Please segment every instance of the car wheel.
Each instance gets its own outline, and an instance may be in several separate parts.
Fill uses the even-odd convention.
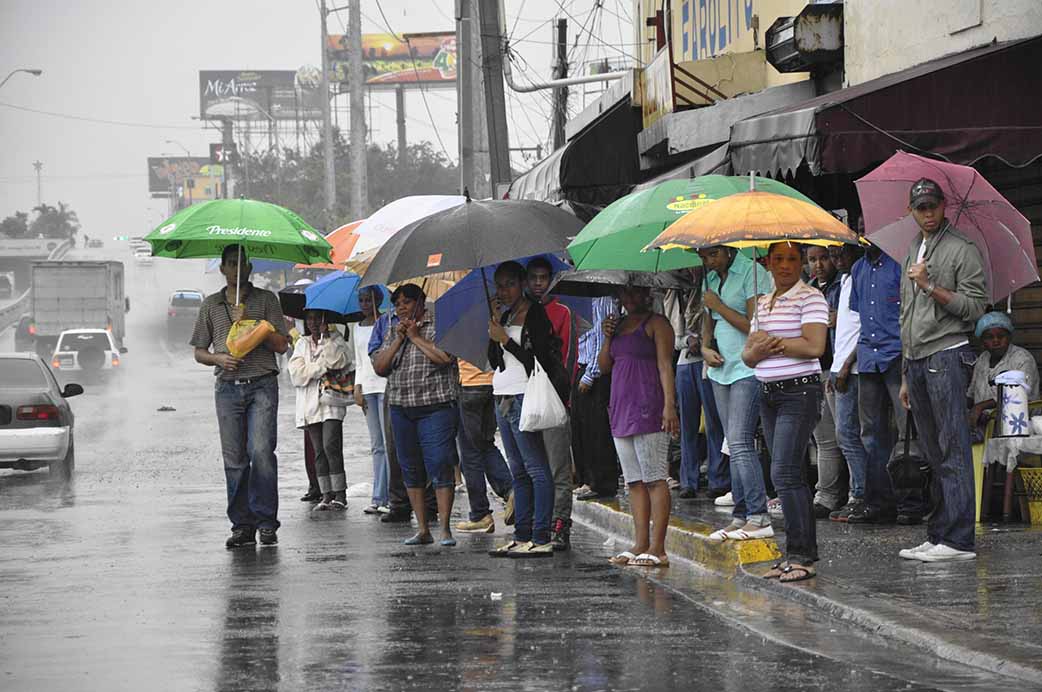
[[[61,462],[54,462],[49,465],[49,472],[51,477],[63,480],[68,480],[72,477],[75,466],[74,442],[71,438],[66,457]]]

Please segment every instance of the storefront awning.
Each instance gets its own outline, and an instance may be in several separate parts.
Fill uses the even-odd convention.
[[[607,112],[595,123],[512,182],[507,195],[512,199],[532,199],[549,202],[566,201],[592,205],[605,206],[629,191],[639,178],[639,167],[636,146],[636,133],[639,127],[640,113],[633,110],[628,99]]]
[[[990,155],[1016,167],[1042,156],[1042,129],[1035,104],[1042,89],[1042,36],[1030,39],[998,43],[935,60],[918,66],[735,123],[731,130],[730,155],[734,171],[794,172],[804,160],[812,173],[858,173],[886,159],[898,149],[939,154],[956,163],[969,164]]]
[[[669,180],[682,179],[688,179],[711,174],[722,174],[727,175],[731,173],[728,151],[728,143],[724,142],[701,157],[665,172],[637,186],[636,190],[641,190],[649,188]]]

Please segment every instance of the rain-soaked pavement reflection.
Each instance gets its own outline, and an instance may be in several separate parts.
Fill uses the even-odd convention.
[[[50,481],[45,471],[0,473],[0,690],[136,689],[295,690],[304,689],[634,689],[756,690],[780,686],[803,690],[867,690],[930,689],[764,639],[723,620],[636,573],[607,565],[600,537],[577,530],[575,551],[544,561],[492,560],[484,552],[503,536],[461,536],[457,548],[401,546],[411,528],[385,525],[361,513],[365,497],[351,497],[349,513],[315,519],[297,499],[304,484],[300,433],[292,428],[292,398],[285,382],[280,419],[282,522],[279,547],[226,552],[223,487],[209,372],[192,361],[188,347],[161,342],[166,292],[186,285],[212,289],[214,280],[192,264],[157,261],[152,268],[128,266],[134,299],[125,373],[76,399],[77,474],[71,485]],[[350,482],[367,480],[367,435],[360,414],[349,411],[345,448]]]

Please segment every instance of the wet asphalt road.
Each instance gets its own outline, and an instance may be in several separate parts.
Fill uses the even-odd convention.
[[[484,552],[505,535],[460,536],[457,548],[401,546],[411,527],[383,525],[362,513],[368,487],[356,487],[347,514],[316,517],[297,499],[306,484],[302,466],[302,435],[293,428],[291,388],[284,381],[279,443],[282,526],[279,547],[226,551],[223,480],[212,401],[212,374],[191,360],[189,347],[164,343],[165,300],[173,288],[216,289],[219,279],[202,273],[201,263],[157,260],[153,267],[135,267],[126,254],[131,301],[125,370],[105,383],[87,383],[87,394],[72,400],[77,417],[77,472],[70,485],[50,481],[46,471],[0,473],[0,690],[153,689],[188,690],[411,689],[650,689],[758,690],[781,686],[813,690],[931,689],[872,671],[878,667],[839,662],[753,635],[634,571],[610,567],[600,535],[576,531],[576,550],[545,561],[491,560]],[[351,410],[344,430],[349,484],[368,481],[368,438],[359,412]],[[0,336],[0,351],[11,348],[10,333]]]

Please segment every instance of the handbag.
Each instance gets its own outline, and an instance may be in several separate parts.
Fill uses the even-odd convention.
[[[554,387],[548,375],[541,365],[538,358],[534,358],[534,367],[525,388],[519,423],[519,429],[524,432],[534,432],[559,427],[568,422],[568,415],[565,406]]]
[[[353,392],[354,386],[354,370],[329,370],[322,378],[320,382],[320,390],[319,403],[324,406],[345,407],[355,404]]]
[[[887,464],[887,470],[890,476],[894,489],[912,489],[923,490],[929,485],[931,470],[925,457],[917,449],[913,451],[910,446],[913,435],[917,437],[912,414],[908,412],[906,416],[906,421],[903,451],[895,453]]]

